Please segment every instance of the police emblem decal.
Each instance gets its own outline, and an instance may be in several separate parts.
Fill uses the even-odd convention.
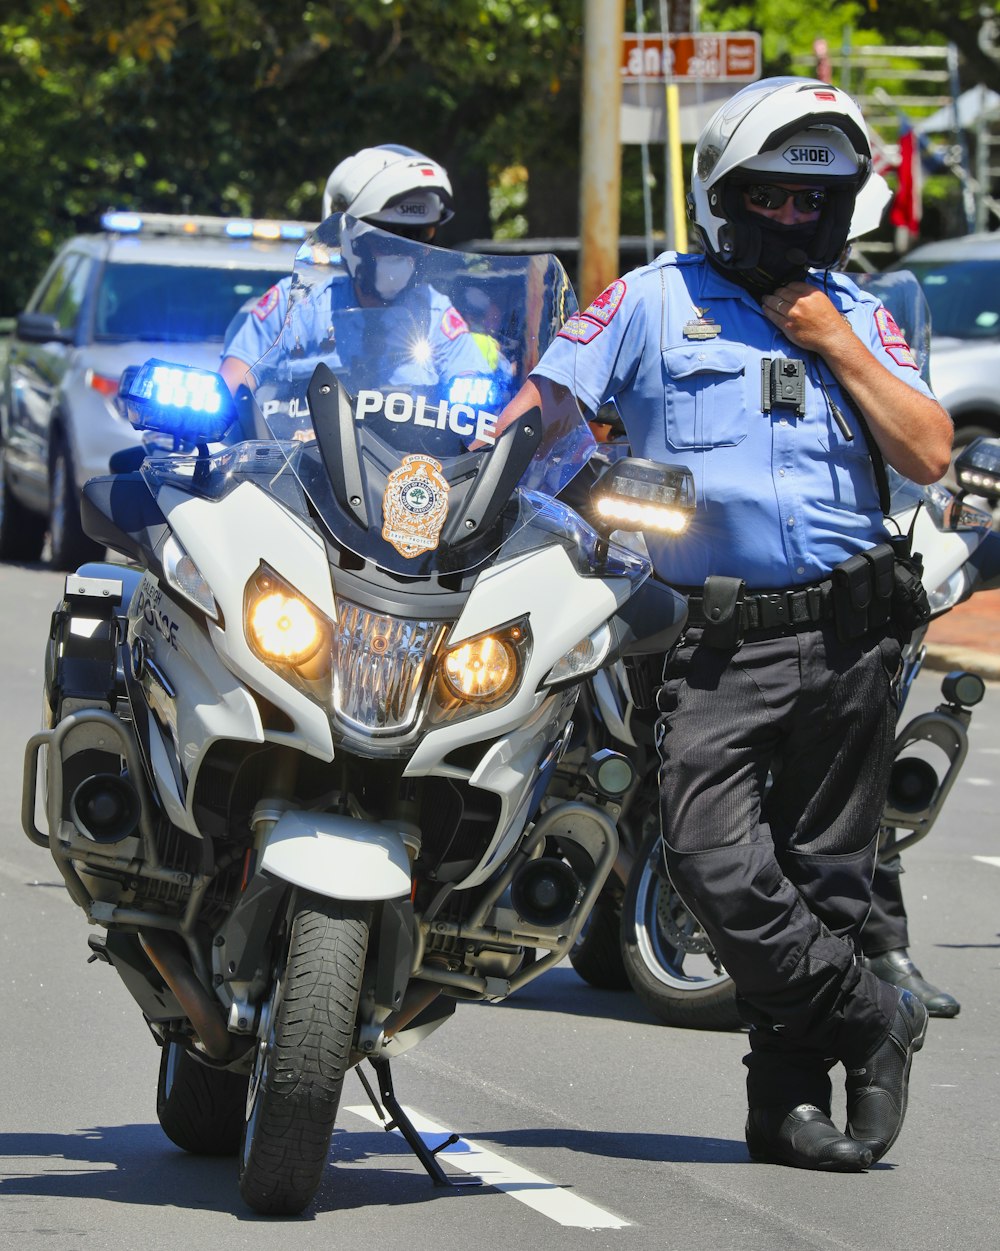
[[[441,530],[448,513],[449,484],[442,474],[440,463],[426,455],[414,454],[405,457],[400,466],[388,475],[383,500],[383,520],[382,537],[405,557],[410,558],[437,547]]]

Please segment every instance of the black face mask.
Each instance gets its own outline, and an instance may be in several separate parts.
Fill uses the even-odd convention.
[[[790,225],[781,224],[757,214],[755,224],[760,234],[761,245],[757,264],[753,268],[741,271],[738,280],[751,289],[766,293],[789,282],[803,279],[810,264],[810,256],[817,236],[818,222],[813,222]]]

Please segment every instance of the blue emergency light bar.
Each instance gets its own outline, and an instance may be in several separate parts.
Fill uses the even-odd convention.
[[[234,401],[222,377],[211,371],[164,362],[154,358],[149,360],[130,377],[123,376],[119,399],[124,404],[131,424],[138,429],[153,429],[168,433],[183,441],[198,443],[219,441],[237,416]]]
[[[206,236],[296,241],[305,239],[315,227],[313,223],[259,219],[235,219],[208,216],[143,213],[128,211],[109,211],[101,216],[102,229],[116,233],[140,233],[164,235]]]

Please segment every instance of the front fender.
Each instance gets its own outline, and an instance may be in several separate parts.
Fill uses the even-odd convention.
[[[291,811],[282,815],[268,836],[260,862],[260,869],[291,884],[328,897],[347,900],[380,900],[409,895],[411,887],[409,858],[401,835],[385,827],[334,814]]]

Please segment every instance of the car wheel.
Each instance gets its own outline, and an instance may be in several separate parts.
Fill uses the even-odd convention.
[[[37,561],[41,556],[46,528],[45,518],[30,511],[13,496],[7,477],[4,446],[0,443],[0,561]]]
[[[105,550],[86,535],[81,526],[79,498],[76,488],[72,458],[65,438],[60,436],[55,443],[52,457],[50,487],[50,521],[49,528],[51,544],[50,562],[55,569],[72,571],[88,561],[101,559]]]

